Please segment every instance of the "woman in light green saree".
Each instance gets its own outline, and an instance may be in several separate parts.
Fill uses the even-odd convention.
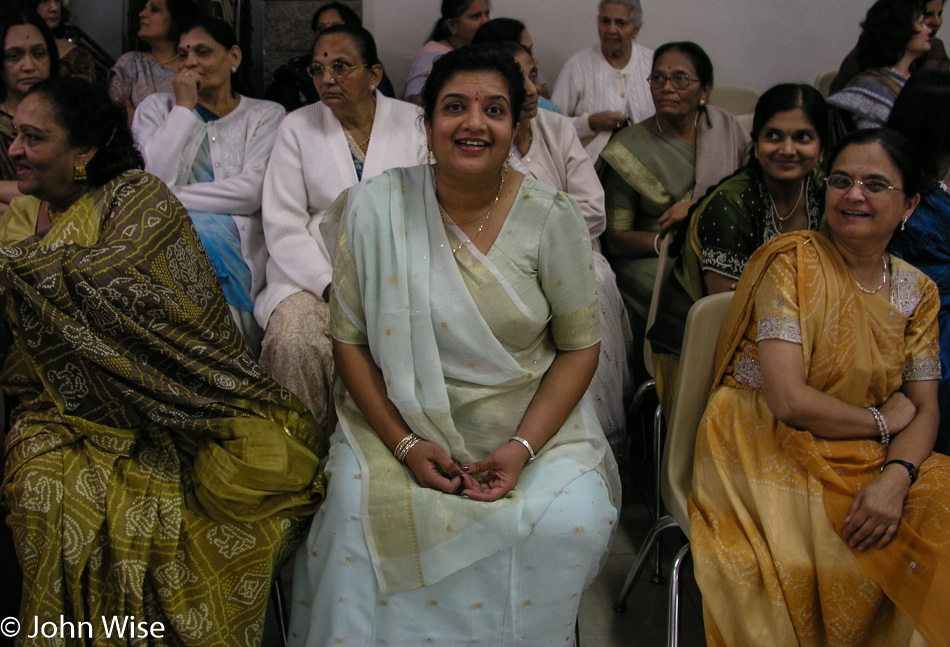
[[[427,133],[437,164],[389,171],[348,190],[331,209],[325,222],[339,222],[337,236],[324,229],[324,240],[335,240],[331,325],[340,377],[335,395],[340,424],[331,442],[328,497],[297,557],[290,634],[292,645],[367,644],[412,647],[424,644],[562,645],[572,640],[580,596],[596,574],[616,519],[619,491],[615,467],[591,403],[583,397],[596,365],[600,336],[589,233],[573,199],[504,167],[523,99],[523,74],[512,58],[488,44],[448,53],[436,62],[424,92]]]
[[[649,80],[657,114],[620,132],[602,152],[598,163],[605,192],[607,227],[604,237],[611,263],[617,276],[617,283],[628,309],[634,336],[633,348],[638,358],[642,349],[648,311],[654,287],[660,236],[685,217],[694,196],[702,196],[708,188],[737,169],[746,155],[751,141],[749,136],[731,114],[705,104],[713,84],[713,65],[701,47],[691,42],[674,42],[662,46],[655,51],[653,70]],[[637,384],[646,378],[641,360],[633,362]]]
[[[27,238],[0,248],[0,283],[3,287],[5,323],[11,334],[0,378],[4,391],[20,399],[6,443],[3,495],[23,577],[20,644],[39,644],[41,639],[26,640],[34,622],[90,623],[75,644],[107,644],[103,621],[131,616],[161,630],[142,642],[226,647],[260,644],[267,599],[275,571],[293,549],[324,490],[316,468],[324,449],[321,433],[301,403],[266,377],[239,334],[199,239],[183,207],[157,178],[134,169],[141,164],[121,108],[113,106],[103,91],[80,79],[57,78],[36,85],[20,104],[13,122],[19,133],[10,150],[23,196],[13,201],[3,223],[0,239]]]

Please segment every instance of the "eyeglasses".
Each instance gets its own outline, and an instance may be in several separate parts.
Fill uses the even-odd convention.
[[[889,190],[903,191],[902,188],[889,185],[886,181],[878,179],[859,180],[855,180],[846,175],[838,173],[830,174],[826,179],[826,183],[828,188],[836,193],[843,194],[849,192],[853,185],[860,186],[862,192],[865,197],[869,197],[877,195]]]
[[[369,66],[368,64],[354,65],[349,65],[340,61],[333,61],[329,67],[331,78],[336,79],[345,77],[355,69]],[[317,78],[322,78],[327,69],[322,63],[313,63],[306,68],[307,73],[312,77]]]
[[[654,71],[646,79],[652,88],[657,89],[662,89],[669,80],[674,89],[682,90],[687,88],[691,84],[700,82],[699,79],[694,79],[684,72],[677,72],[670,76],[666,76]]]

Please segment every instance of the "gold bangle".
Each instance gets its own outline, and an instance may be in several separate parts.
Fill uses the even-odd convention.
[[[411,449],[419,442],[424,439],[414,433],[410,433],[399,442],[393,452],[394,457],[401,463],[405,463],[406,457]]]
[[[659,243],[660,235],[661,234],[657,233],[654,239],[653,243],[653,247],[658,257],[659,255],[660,257],[660,247]]]

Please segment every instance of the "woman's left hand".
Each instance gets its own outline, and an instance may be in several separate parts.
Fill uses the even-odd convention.
[[[848,512],[843,537],[850,547],[863,551],[875,544],[877,548],[884,548],[896,535],[902,515],[904,502],[911,484],[905,469],[898,465],[885,470],[860,490],[857,494]]]
[[[520,475],[528,458],[528,454],[526,450],[520,443],[508,442],[497,449],[485,459],[462,467],[463,472],[464,488],[461,494],[474,500],[485,501],[496,501],[508,494],[517,484]],[[474,475],[487,472],[486,476],[480,481],[474,478]]]

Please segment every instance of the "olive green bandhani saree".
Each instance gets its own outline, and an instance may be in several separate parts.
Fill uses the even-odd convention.
[[[68,644],[259,645],[266,603],[275,569],[293,550],[323,494],[323,483],[316,475],[318,460],[326,452],[322,434],[298,400],[266,377],[239,335],[207,258],[185,210],[159,180],[142,172],[129,172],[81,198],[46,233],[0,249],[0,281],[5,287],[5,317],[12,339],[0,379],[3,389],[20,398],[6,445],[3,496],[24,576],[21,644],[63,644],[57,639],[26,639],[34,620],[88,622],[92,629]],[[103,622],[134,615],[136,622],[163,623],[163,638],[107,635]],[[39,208],[36,198],[15,200],[10,209],[26,214]]]

